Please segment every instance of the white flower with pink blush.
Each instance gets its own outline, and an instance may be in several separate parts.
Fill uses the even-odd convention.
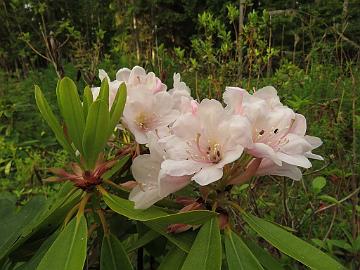
[[[179,110],[182,113],[187,113],[189,112],[194,113],[197,111],[198,103],[192,98],[190,89],[185,83],[181,81],[181,78],[179,73],[175,73],[173,76],[173,88],[168,91],[168,92],[172,97],[174,101],[175,107],[175,109]]]
[[[149,145],[150,154],[141,155],[135,158],[132,165],[132,173],[137,183],[130,193],[129,199],[135,203],[135,208],[140,209],[145,209],[172,193],[181,189],[190,183],[191,176],[186,175],[178,176],[171,176],[166,174],[161,168],[161,164],[166,157],[166,153],[163,147],[159,143],[155,135],[150,133],[149,140],[150,140]]]
[[[311,153],[312,150],[321,145],[321,140],[315,137],[309,139],[305,136],[306,128],[306,120],[302,115],[294,113],[291,109],[285,106],[281,103],[276,91],[273,87],[266,87],[257,91],[252,95],[242,89],[232,87],[227,89],[224,95],[224,101],[228,105],[227,109],[233,113],[246,116],[252,124],[252,145],[246,149],[248,153],[257,158],[263,158],[257,173],[263,175],[263,174],[284,175],[294,179],[299,179],[300,170],[296,166],[307,168],[312,167],[308,157],[313,157],[322,158]]]
[[[127,68],[123,68],[118,71],[115,78],[119,81],[125,81],[126,85],[131,96],[131,91],[146,91],[153,94],[158,92],[165,91],[167,89],[166,85],[162,83],[160,79],[152,72],[146,73],[145,69],[136,65],[132,70]]]
[[[144,144],[148,143],[148,132],[152,131],[156,132],[168,127],[170,125],[177,119],[180,113],[177,110],[173,109],[174,103],[170,94],[165,91],[159,92],[154,94],[150,94],[145,91],[134,91],[131,96],[131,99],[127,100],[123,114],[123,122],[134,136],[136,141],[140,144]]]
[[[199,105],[196,113],[188,113],[181,115],[173,125],[171,130],[174,135],[164,139],[166,142],[166,150],[168,157],[162,164],[162,168],[167,174],[175,176],[188,175],[193,175],[192,179],[201,185],[207,185],[222,178],[223,174],[223,168],[226,164],[231,163],[238,159],[242,155],[244,148],[250,143],[250,128],[248,120],[244,117],[230,114],[225,111],[220,102],[213,100],[204,99]]]

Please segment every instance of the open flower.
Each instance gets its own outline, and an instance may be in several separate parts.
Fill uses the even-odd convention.
[[[150,154],[141,155],[135,158],[132,165],[132,172],[134,177],[138,184],[131,192],[128,199],[135,202],[135,208],[140,209],[144,209],[149,207],[158,201],[172,193],[177,191],[189,184],[191,176],[187,175],[177,176],[171,176],[165,173],[161,168],[161,164],[166,157],[166,153],[163,147],[159,143],[155,135],[151,133],[149,145]]]
[[[311,151],[314,147],[310,143],[304,136],[306,131],[306,123],[305,119],[302,115],[294,113],[291,109],[285,106],[281,103],[276,91],[273,87],[266,87],[257,91],[252,95],[240,88],[231,87],[226,89],[224,99],[228,106],[227,109],[235,114],[246,116],[251,123],[252,129],[252,145],[245,150],[254,157],[269,159],[273,163],[279,166],[284,162],[288,164],[308,168],[312,166],[307,157],[311,155]]]
[[[228,114],[219,101],[205,99],[199,104],[197,112],[184,114],[179,117],[172,127],[173,136],[166,138],[166,150],[169,158],[162,163],[162,168],[167,174],[175,176],[188,175],[195,175],[191,178],[201,185],[206,185],[220,179],[223,174],[223,167],[239,158],[250,141],[250,128],[248,120],[244,117]]]
[[[318,137],[305,136],[306,130],[306,120],[304,116],[295,112],[281,103],[275,88],[269,86],[256,91],[253,95],[249,94],[246,90],[234,87],[228,87],[224,94],[224,100],[227,105],[227,110],[234,114],[246,116],[250,121],[252,128],[252,145],[245,150],[254,157],[263,159],[256,173],[258,175],[263,175],[268,174],[286,176],[296,180],[301,179],[301,172],[296,166],[307,168],[312,167],[308,158],[314,158],[321,159],[321,157],[312,153],[312,150],[321,145],[321,141]]]
[[[145,69],[136,65],[132,70],[125,68],[120,69],[117,73],[116,76],[117,81],[121,81],[125,82],[130,94],[133,91],[147,91],[151,93],[155,93],[163,91],[166,91],[167,87],[161,81],[153,72],[146,73]]]
[[[174,104],[171,95],[166,92],[161,92],[151,95],[150,95],[145,92],[140,91],[133,93],[132,99],[131,99],[126,102],[123,115],[123,121],[127,127],[133,134],[137,142],[141,144],[146,144],[148,141],[147,133],[151,131],[157,131],[165,128],[176,120],[179,115],[179,111],[173,109]]]

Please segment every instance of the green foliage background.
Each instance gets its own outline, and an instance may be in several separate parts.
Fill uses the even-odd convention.
[[[239,187],[232,196],[256,214],[289,227],[299,236],[312,242],[339,259],[350,268],[358,270],[360,249],[358,192],[360,167],[358,154],[360,149],[358,136],[360,128],[359,104],[360,84],[359,58],[360,42],[360,2],[356,0],[340,1],[302,1],[286,0],[264,1],[244,1],[140,0],[70,1],[0,0],[0,190],[16,196],[17,204],[24,204],[35,194],[53,195],[58,189],[57,185],[44,185],[41,180],[48,176],[46,168],[64,166],[70,159],[59,147],[54,137],[36,109],[33,92],[34,84],[40,85],[51,105],[56,103],[55,90],[57,77],[63,73],[77,81],[80,90],[85,84],[98,85],[97,69],[104,68],[112,79],[120,67],[139,65],[155,72],[171,87],[173,72],[180,72],[184,81],[191,87],[193,96],[200,99],[205,97],[220,98],[225,85],[241,86],[248,89],[257,88],[270,84],[276,87],[284,103],[307,117],[309,134],[322,138],[324,143],[318,152],[325,158],[324,162],[315,161],[313,168],[305,172],[302,182],[293,182],[279,177],[265,177]],[[275,250],[270,250],[288,269],[301,269],[300,265]],[[240,6],[244,12],[244,26],[241,32],[239,26]],[[45,60],[51,55],[54,61]]]

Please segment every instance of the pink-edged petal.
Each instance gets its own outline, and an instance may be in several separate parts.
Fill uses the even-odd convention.
[[[144,154],[139,156],[134,159],[131,169],[134,177],[136,181],[144,184],[148,184],[157,185],[157,181],[160,169],[161,160],[156,160],[152,158],[153,157],[148,154]]]
[[[290,155],[295,154],[300,155],[312,150],[313,148],[309,142],[303,137],[295,134],[290,133],[285,137],[288,142],[280,147],[280,151]]]
[[[159,187],[159,196],[163,198],[169,195],[170,194],[175,192],[183,188],[188,185],[191,181],[191,176],[171,176],[163,173],[162,169],[159,175],[159,179],[158,183]]]
[[[306,154],[305,152],[305,157],[317,160],[323,160],[325,159],[321,156],[316,154],[314,154],[311,152],[307,152]]]
[[[100,89],[100,87],[95,87],[91,88],[92,95],[94,100],[96,100],[99,95]]]
[[[255,93],[253,95],[262,99],[266,100],[276,98],[278,98],[277,91],[273,86],[266,86],[262,88],[255,91]]]
[[[164,173],[169,174],[167,175],[178,176],[191,175],[197,172],[204,166],[205,166],[204,163],[199,162],[192,160],[165,160],[161,165],[161,169],[162,169]]]
[[[242,154],[244,149],[242,146],[239,145],[233,150],[228,151],[223,154],[223,158],[221,160],[217,165],[217,167],[221,168],[227,164],[228,164],[237,160],[238,159],[239,159]]]
[[[245,117],[239,115],[235,115],[231,117],[230,123],[228,128],[229,134],[230,132],[231,139],[235,144],[239,144],[243,147],[250,147],[252,144],[252,135],[251,130],[252,128],[250,123],[248,119]]]
[[[162,199],[157,188],[146,190],[142,189],[140,186],[136,186],[130,193],[129,196],[129,200],[134,202],[135,204],[134,208],[137,209],[146,209],[148,208],[158,201]]]
[[[205,123],[209,126],[216,126],[220,123],[223,118],[224,109],[221,103],[218,101],[214,99],[208,100],[210,99],[204,99],[199,105],[197,115],[198,113],[199,118],[202,123]]]
[[[290,155],[280,152],[278,152],[277,155],[281,161],[282,161],[289,164],[299,166],[305,168],[310,168],[312,165],[310,161],[303,155]]]
[[[131,70],[127,68],[123,68],[119,70],[118,71],[116,74],[116,80],[120,81],[127,82],[131,73]]]
[[[304,137],[306,141],[312,145],[313,149],[320,147],[323,143],[321,139],[317,137],[313,136],[306,135],[305,137]]]
[[[299,180],[302,178],[302,174],[300,169],[296,166],[285,163],[282,164],[282,166],[279,166],[274,163],[270,160],[266,159],[263,159],[257,171],[256,170],[256,175],[261,176],[268,175],[272,175],[283,176],[288,177],[294,180]]]
[[[304,136],[306,132],[307,126],[306,119],[303,115],[296,113],[295,115],[295,119],[289,131],[289,133],[293,133],[298,135],[300,136]]]
[[[200,132],[200,123],[198,119],[191,113],[185,113],[187,114],[180,115],[171,128],[175,135],[184,139],[188,139],[196,137],[196,134]]]
[[[254,143],[252,148],[247,149],[247,152],[251,155],[258,158],[267,158],[271,160],[278,165],[281,165],[281,161],[278,157],[273,148],[263,143]]]
[[[105,71],[106,70],[100,69],[99,70],[99,74],[98,74],[100,81],[104,81],[103,80],[105,77],[108,81],[108,83],[110,83],[110,79],[108,75]]]
[[[214,182],[218,180],[223,176],[223,172],[222,168],[218,168],[215,166],[209,166],[211,167],[207,167],[203,168],[191,178],[200,185],[203,186],[207,185]]]
[[[131,71],[129,76],[128,81],[131,84],[139,84],[140,82],[140,78],[146,76],[146,72],[145,69],[139,66],[135,66]]]
[[[226,109],[236,114],[240,114],[244,113],[242,108],[244,95],[249,95],[247,91],[241,88],[235,87],[226,87],[225,91],[223,95],[223,99],[226,105],[227,105]]]

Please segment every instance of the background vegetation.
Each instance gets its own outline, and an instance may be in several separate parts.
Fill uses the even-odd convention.
[[[296,1],[292,0],[248,1],[137,0],[71,1],[0,0],[0,190],[5,192],[1,196],[14,196],[20,206],[35,194],[54,195],[58,186],[42,184],[49,167],[61,167],[69,161],[66,153],[61,150],[35,107],[33,84],[39,84],[48,98],[55,105],[55,88],[57,79],[66,75],[76,80],[79,86],[100,84],[97,75],[99,67],[105,69],[113,79],[118,68],[139,65],[155,72],[171,87],[173,72],[180,72],[198,100],[205,97],[220,98],[226,85],[240,86],[247,89],[258,88],[269,84],[274,85],[285,103],[306,116],[310,134],[323,138],[324,144],[319,151],[325,162],[314,162],[313,168],[304,172],[303,180],[295,182],[279,177],[267,177],[253,180],[237,189],[233,196],[258,215],[287,226],[296,234],[336,257],[351,269],[359,269],[360,229],[358,196],[359,190],[359,152],[360,108],[358,104],[360,81],[359,59],[360,55],[360,2],[356,0],[332,0]],[[289,269],[302,269],[293,260],[281,254],[281,262]],[[272,254],[280,256],[275,249]]]

